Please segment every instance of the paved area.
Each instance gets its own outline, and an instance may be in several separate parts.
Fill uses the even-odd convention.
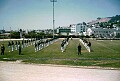
[[[27,64],[23,64],[18,62],[0,62],[0,81],[120,81],[120,70],[111,70],[95,69],[90,69],[78,68],[66,67],[62,67],[46,65]]]
[[[0,41],[10,41],[10,40],[14,41],[19,40],[23,40],[23,39],[23,38],[19,39],[0,39]],[[24,39],[25,40],[26,40],[28,39]]]

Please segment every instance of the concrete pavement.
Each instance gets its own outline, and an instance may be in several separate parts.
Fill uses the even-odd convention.
[[[0,62],[0,81],[120,81],[120,70],[111,70],[95,69],[90,69],[78,68],[66,67],[62,67],[46,65],[27,64],[24,64],[16,62]]]

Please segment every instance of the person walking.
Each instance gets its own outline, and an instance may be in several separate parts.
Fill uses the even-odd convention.
[[[1,46],[1,55],[4,55],[5,48],[3,43]]]
[[[81,55],[81,46],[79,42],[78,49],[78,55]]]

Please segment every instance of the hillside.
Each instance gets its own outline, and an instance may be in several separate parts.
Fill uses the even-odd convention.
[[[108,22],[120,22],[120,15],[117,15],[110,18],[112,19]]]
[[[118,22],[120,22],[120,15],[115,15],[117,16],[103,18],[97,18],[97,20],[93,20],[87,23],[91,25],[98,23],[99,21],[99,23],[106,22],[111,22],[109,23],[113,22],[111,23],[115,22],[113,23]]]

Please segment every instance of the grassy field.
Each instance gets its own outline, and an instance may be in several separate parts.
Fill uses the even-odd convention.
[[[23,60],[23,62],[33,63],[44,64],[51,64],[66,65],[89,66],[96,66],[107,67],[111,67],[120,68],[120,41],[118,40],[112,40],[114,41],[108,40],[103,40],[105,41],[99,40],[101,41],[94,40],[90,40],[92,44],[92,52],[89,53],[83,45],[81,43],[82,47],[82,55],[77,55],[77,46],[79,43],[79,39],[74,39],[69,41],[69,45],[66,48],[65,52],[62,53],[60,49],[60,46],[62,39],[59,39],[58,41],[51,45],[45,48],[40,51],[36,52],[34,52],[34,46],[30,46],[23,49],[22,50],[22,55],[19,55],[18,52],[19,51],[9,52],[8,51],[7,43],[9,42],[4,41],[5,46],[6,48],[4,57],[3,55],[0,55],[0,60],[5,61],[12,60],[10,61],[17,60]],[[0,45],[3,43],[1,40]],[[8,59],[5,59],[6,58]]]

